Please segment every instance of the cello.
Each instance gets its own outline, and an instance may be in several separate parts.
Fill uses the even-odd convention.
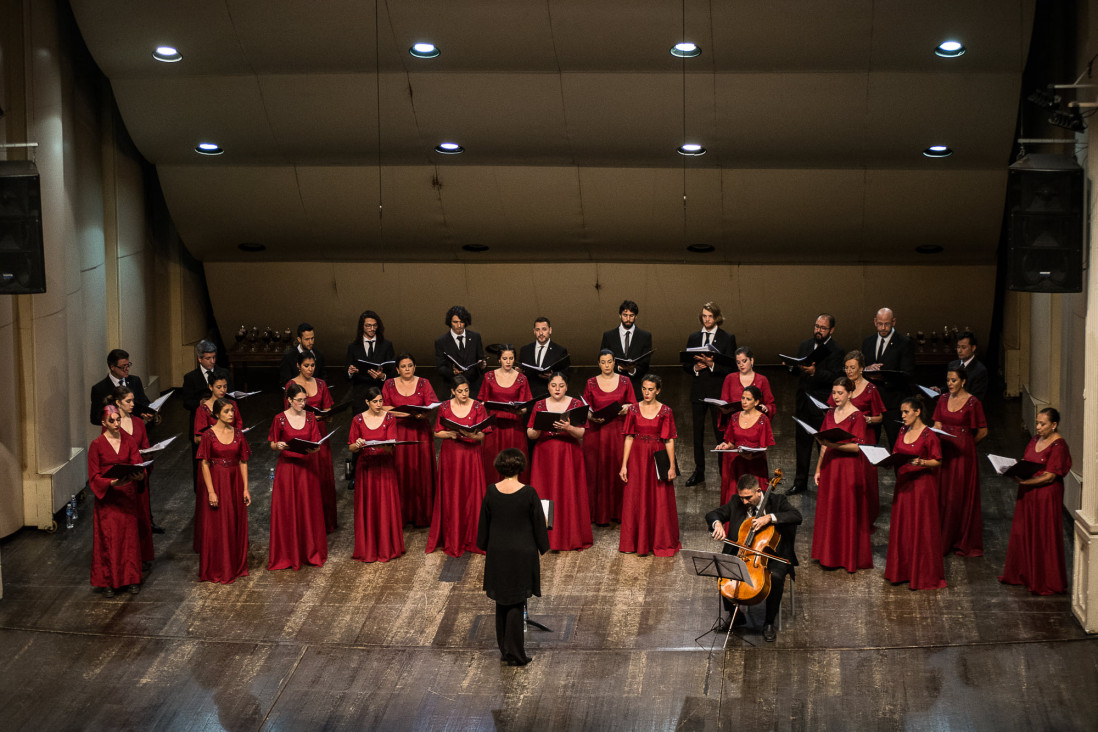
[[[719,579],[720,593],[726,599],[738,605],[753,605],[764,601],[769,594],[771,586],[771,576],[767,565],[768,561],[788,562],[772,555],[779,543],[780,537],[774,524],[770,524],[757,531],[753,529],[753,517],[749,516],[740,524],[736,542],[725,538],[724,542],[738,548],[737,556],[742,559],[747,568],[750,583],[725,578]],[[783,475],[781,468],[777,468],[757,508],[757,515],[764,515],[768,495],[781,482]],[[764,553],[767,549],[771,554]]]

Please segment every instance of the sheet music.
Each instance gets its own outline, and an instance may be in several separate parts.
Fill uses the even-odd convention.
[[[142,455],[159,451],[164,449],[178,437],[178,434],[173,436],[144,449],[140,449],[139,451]]]
[[[173,389],[152,402],[146,407],[154,411],[159,411],[159,410],[170,396],[176,391]]]
[[[988,454],[987,456],[997,474],[1003,475],[1018,462],[1016,459],[992,454]]]
[[[890,457],[889,451],[883,447],[875,445],[858,445],[860,450],[873,465],[877,465]]]
[[[818,434],[818,430],[817,430],[801,420],[793,416],[794,421],[798,423],[809,435],[813,435]]]

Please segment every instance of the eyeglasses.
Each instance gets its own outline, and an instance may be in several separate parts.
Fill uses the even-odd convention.
[[[308,400],[307,399],[306,397],[298,397],[300,398],[295,398],[290,401],[293,403],[304,403]]]
[[[115,364],[115,368],[123,370],[129,370],[133,364],[132,362],[120,362]]]

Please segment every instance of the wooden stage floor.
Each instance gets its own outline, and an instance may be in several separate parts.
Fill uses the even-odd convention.
[[[483,557],[425,555],[426,529],[406,530],[407,555],[384,565],[352,561],[352,495],[338,479],[340,529],[330,537],[330,557],[324,568],[267,572],[270,452],[262,442],[278,399],[266,393],[242,402],[246,425],[264,419],[253,435],[250,576],[227,586],[196,582],[197,556],[191,552],[192,485],[187,446],[177,443],[158,461],[152,489],[156,519],[168,532],[156,538],[157,558],[139,595],[106,599],[89,586],[91,501],[84,499],[76,529],[51,534],[27,529],[1,542],[4,593],[0,606],[0,716],[6,729],[507,729],[512,730],[661,729],[1093,729],[1098,715],[1098,641],[1086,636],[1070,614],[1068,597],[1033,597],[1023,589],[999,585],[1013,503],[1013,484],[983,472],[984,558],[946,559],[948,589],[914,592],[883,580],[892,479],[881,472],[882,515],[873,541],[875,569],[854,574],[820,569],[809,557],[815,492],[793,498],[806,517],[799,534],[795,617],[785,596],[784,626],[775,644],[749,633],[733,637],[726,652],[709,636],[699,646],[693,639],[712,625],[716,607],[714,584],[688,574],[683,560],[619,554],[616,527],[596,528],[594,548],[543,557],[543,597],[531,600],[531,613],[554,630],[528,633],[533,662],[521,670],[502,665],[494,642],[493,606],[480,589]],[[710,461],[706,485],[676,488],[684,548],[715,551],[701,517],[720,500],[715,461]],[[764,368],[776,390],[780,413],[771,465],[793,474],[793,378]],[[1025,443],[1017,403],[999,401],[988,408],[992,433],[983,449],[1017,455]],[[665,368],[664,398],[677,412],[679,464],[688,476],[692,467],[686,375]],[[160,439],[183,430],[185,417],[177,401],[152,437]]]

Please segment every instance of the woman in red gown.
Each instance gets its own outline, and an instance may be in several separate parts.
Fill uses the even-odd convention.
[[[630,379],[616,372],[616,360],[611,350],[602,349],[599,356],[600,374],[587,380],[582,399],[594,412],[615,403],[622,405],[617,416],[606,419],[589,417],[583,438],[582,449],[588,486],[588,500],[593,522],[601,527],[621,519],[623,495],[625,486],[620,477],[623,452],[621,428],[629,404],[636,404],[636,398]]]
[[[629,407],[622,430],[624,436],[623,455],[620,477],[626,485],[618,551],[641,555],[672,556],[681,549],[674,482],[675,476],[674,440],[677,436],[671,408],[656,400],[662,386],[661,379],[654,374],[645,374],[641,386],[642,401]],[[654,462],[654,454],[664,450],[670,461],[667,481],[659,480]]]
[[[311,459],[316,447],[304,453],[289,450],[287,442],[296,438],[317,442],[322,437],[315,416],[305,411],[307,396],[304,387],[292,382],[286,389],[285,396],[291,406],[274,417],[268,438],[272,449],[279,452],[271,498],[269,570],[291,568],[296,571],[304,564],[322,566],[327,558],[328,549],[319,479],[316,472],[316,463]]]
[[[863,414],[867,427],[867,442],[874,445],[878,444],[885,406],[877,387],[864,378],[864,356],[859,349],[847,353],[844,358],[844,372],[855,386],[849,401]],[[878,474],[878,468],[867,460],[863,460],[866,476],[864,502],[866,527],[871,533],[875,530],[874,524],[878,517],[880,509]],[[834,405],[829,398],[829,405]]]
[[[731,417],[724,433],[725,441],[717,446],[717,450],[731,450],[739,448],[764,448],[763,452],[750,451],[722,453],[723,464],[721,480],[721,505],[726,504],[737,491],[737,481],[743,474],[752,474],[760,478],[760,487],[766,491],[770,476],[765,449],[776,445],[769,419],[759,409],[763,396],[761,390],[752,384],[744,388],[741,398],[742,410]]]
[[[533,428],[536,412],[561,413],[584,405],[580,400],[567,396],[567,378],[562,372],[553,373],[548,383],[549,397],[537,402],[528,424],[527,433],[531,440],[536,440],[530,482],[542,499],[553,501],[553,528],[548,530],[551,550],[582,550],[593,545],[593,539],[586,473],[580,441],[584,437],[585,428],[572,425],[568,418],[555,420],[552,430],[540,431]]]
[[[776,403],[767,378],[754,371],[754,356],[751,348],[745,346],[736,349],[735,354],[738,371],[725,377],[722,387],[721,399],[730,405],[721,408],[722,414],[719,427],[724,430],[731,414],[737,411],[744,389],[749,386],[756,386],[763,395],[758,408],[772,424],[776,417]]]
[[[284,385],[284,389],[293,382],[304,388],[307,396],[306,410],[313,413],[323,434],[327,433],[328,417],[316,410],[327,410],[332,408],[334,401],[324,380],[313,377],[316,366],[315,358],[310,350],[299,352],[297,360],[298,375]],[[312,456],[320,483],[320,494],[322,499],[326,532],[331,534],[337,527],[337,503],[334,472],[331,448],[326,440]]]
[[[811,555],[825,567],[843,567],[849,572],[873,567],[869,531],[864,521],[865,470],[862,464],[864,459],[857,445],[866,443],[866,423],[863,415],[849,400],[855,386],[847,377],[840,377],[834,381],[830,396],[836,406],[825,414],[820,432],[837,427],[853,435],[853,439],[838,443],[827,440],[820,440],[820,454],[814,476],[818,491]]]
[[[939,472],[939,511],[944,555],[954,551],[960,556],[969,557],[982,556],[982,518],[979,474],[976,445],[987,436],[986,420],[980,401],[964,389],[967,374],[962,365],[947,371],[948,398],[938,398],[934,414],[934,427],[954,436],[942,439],[943,464]]]
[[[229,374],[225,369],[214,368],[210,374],[209,393],[196,409],[192,433],[192,439],[196,445],[200,444],[203,433],[217,422],[217,418],[213,415],[213,407],[218,399],[230,401],[234,408],[234,428],[243,430],[243,425],[241,413],[235,401],[227,398]],[[206,489],[201,476],[200,463],[198,463],[199,468],[195,473],[195,507],[193,525],[193,550],[197,553],[201,551],[204,522],[202,518],[206,501]]]
[[[114,389],[110,397],[111,401],[118,409],[121,417],[120,430],[131,438],[140,450],[146,449],[150,446],[144,421],[132,418],[134,403],[134,397],[129,387],[119,386]],[[138,517],[138,524],[143,564],[154,560],[154,553],[149,488],[152,466],[148,467],[137,496],[140,506]]]
[[[356,462],[354,523],[355,531],[353,558],[363,562],[386,561],[401,556],[405,552],[399,490],[395,471],[394,446],[370,446],[366,442],[396,440],[397,418],[384,410],[384,401],[379,387],[371,386],[364,391],[368,409],[354,417],[351,424],[348,444],[350,451],[359,455]]]
[[[519,449],[528,460],[528,442],[525,430],[525,415],[528,410],[508,410],[491,408],[497,419],[491,432],[486,434],[482,455],[487,481],[493,484],[503,479],[493,466],[495,458],[503,449],[512,448]],[[502,344],[499,355],[500,368],[485,373],[479,394],[481,401],[512,402],[529,402],[533,398],[526,376],[515,369],[516,351],[511,344]],[[518,479],[525,484],[529,477],[528,469]]]
[[[121,414],[115,406],[105,406],[102,415],[103,433],[92,441],[88,451],[88,483],[94,495],[91,585],[103,588],[104,597],[114,597],[115,591],[128,586],[130,594],[138,594],[142,578],[142,559],[138,520],[141,505],[136,493],[142,485],[144,471],[140,469],[124,477],[111,479],[102,476],[113,466],[119,464],[136,464],[142,461],[136,443],[120,431]]]
[[[1062,522],[1063,500],[1063,478],[1071,468],[1072,462],[1066,442],[1058,432],[1059,412],[1052,407],[1040,410],[1036,419],[1036,434],[1026,447],[1023,460],[1042,464],[1045,469],[1026,480],[1016,479],[1019,486],[1008,544],[1004,574],[998,578],[1003,583],[1024,585],[1033,593],[1043,595],[1065,593],[1067,588]]]
[[[203,495],[207,503],[202,515],[203,527],[203,543],[200,551],[199,566],[199,580],[228,584],[238,577],[248,575],[247,558],[249,541],[247,508],[252,501],[248,487],[247,462],[250,456],[250,448],[241,430],[235,426],[235,405],[226,399],[216,400],[213,410],[218,422],[203,433],[197,454],[201,464],[200,474],[205,486]]]
[[[938,468],[941,464],[941,447],[937,436],[923,423],[927,410],[922,397],[912,397],[901,403],[902,427],[893,448],[893,454],[912,455],[912,459],[898,468],[890,521],[885,578],[894,583],[910,582],[909,589],[937,589],[946,587],[938,510]]]
[[[445,553],[450,556],[459,557],[466,551],[484,554],[476,545],[480,506],[487,486],[481,455],[482,445],[485,438],[485,430],[455,429],[444,424],[443,419],[468,427],[473,427],[487,419],[488,415],[482,404],[471,398],[469,380],[458,374],[454,379],[451,399],[443,404],[438,410],[435,435],[443,440],[440,450],[432,519],[425,553],[432,553],[441,544]]]
[[[409,353],[401,353],[397,358],[397,376],[383,382],[382,393],[386,411],[391,411],[397,419],[394,437],[399,441],[408,441],[416,443],[396,446],[394,453],[395,469],[401,501],[401,519],[418,527],[425,527],[431,524],[433,497],[436,479],[436,470],[431,418],[429,414],[412,415],[399,409],[407,405],[425,407],[437,404],[436,395],[428,380],[415,375],[415,358]]]

